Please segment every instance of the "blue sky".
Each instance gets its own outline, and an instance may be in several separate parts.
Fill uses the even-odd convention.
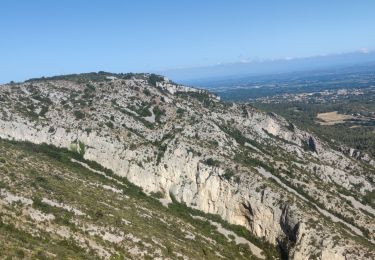
[[[114,72],[145,71],[159,71],[178,68],[207,66],[224,63],[262,59],[275,59],[289,57],[301,57],[344,52],[375,48],[375,1],[357,0],[316,0],[312,1],[264,0],[254,1],[228,0],[173,0],[147,1],[143,0],[125,1],[66,0],[62,1],[42,0],[1,0],[0,5],[0,82],[17,81],[39,76],[104,70]]]

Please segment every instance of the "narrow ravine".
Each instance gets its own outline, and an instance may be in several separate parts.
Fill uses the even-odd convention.
[[[305,201],[309,201],[319,212],[325,216],[330,218],[333,222],[339,222],[343,224],[348,227],[351,231],[360,236],[366,239],[363,234],[361,230],[354,226],[337,217],[326,210],[319,207],[319,206],[312,202],[307,199],[292,188],[288,186],[280,180],[280,179],[264,169],[260,167],[259,167],[257,168],[256,168],[261,175],[267,178],[271,178],[288,191],[291,192],[297,196]],[[375,242],[371,240],[368,240],[372,243],[375,244]]]

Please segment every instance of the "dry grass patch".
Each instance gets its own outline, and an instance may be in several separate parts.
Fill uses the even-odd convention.
[[[333,125],[343,123],[347,120],[354,119],[354,117],[350,115],[339,114],[337,111],[332,111],[334,112],[319,113],[318,112],[317,117],[320,121],[318,122],[322,125]]]

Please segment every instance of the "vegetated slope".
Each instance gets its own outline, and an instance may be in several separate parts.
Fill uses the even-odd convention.
[[[213,95],[205,91],[178,85],[160,76],[144,74],[125,74],[93,73],[34,80],[19,84],[3,85],[0,90],[1,109],[0,116],[0,137],[7,139],[25,140],[35,143],[47,143],[67,148],[89,160],[95,161],[142,188],[147,194],[157,194],[165,201],[175,200],[207,213],[217,214],[230,223],[243,226],[249,231],[248,238],[256,237],[281,248],[282,253],[294,259],[311,258],[334,259],[364,259],[374,257],[374,206],[368,198],[374,195],[374,162],[357,160],[331,148],[317,138],[274,114],[266,114],[247,104],[236,104],[222,103]]]
[[[206,217],[200,212],[189,211],[184,206],[175,203],[166,208],[156,199],[146,196],[140,189],[109,171],[92,162],[86,162],[77,154],[45,145],[33,145],[29,143],[17,143],[0,140],[0,207],[1,211],[0,234],[0,258],[11,256],[26,258],[32,257],[41,258],[107,258],[115,256],[129,258],[139,257],[146,258],[164,257],[176,258],[180,257],[199,258],[253,258],[247,242],[237,245],[233,234],[231,239],[218,232],[216,227],[207,221],[192,218],[196,215]]]

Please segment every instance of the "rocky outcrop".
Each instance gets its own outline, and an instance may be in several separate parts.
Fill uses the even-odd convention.
[[[310,150],[314,152],[317,152],[317,146],[315,138],[312,136],[310,136],[308,140],[308,145]]]
[[[372,158],[367,154],[357,149],[349,148],[350,147],[341,146],[340,149],[343,153],[357,160],[363,161],[368,163],[373,166],[375,166],[375,162],[373,158]]]

